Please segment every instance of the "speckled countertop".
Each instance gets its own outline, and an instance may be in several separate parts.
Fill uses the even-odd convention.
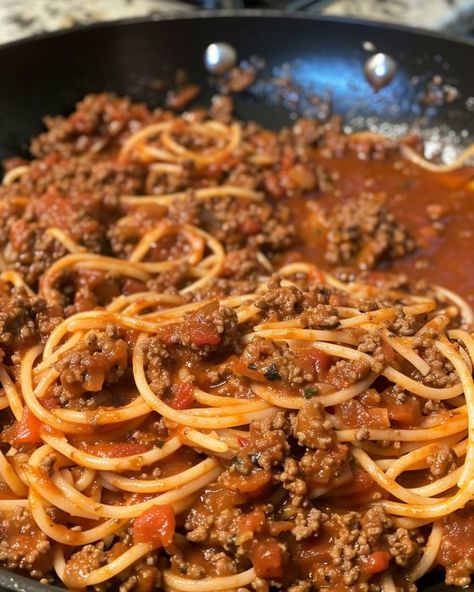
[[[0,0],[0,43],[28,36],[37,33],[65,28],[78,23],[85,23],[147,15],[153,13],[190,10],[190,6],[178,0]],[[474,0],[335,0],[331,2],[325,1],[324,14],[356,16],[362,18],[385,21],[440,30],[448,30],[462,35],[474,27]]]

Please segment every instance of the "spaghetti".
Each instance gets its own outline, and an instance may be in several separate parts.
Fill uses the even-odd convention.
[[[0,278],[2,345],[0,412],[2,416],[0,562],[46,583],[59,580],[68,590],[111,585],[121,590],[191,592],[283,589],[292,592],[329,591],[408,590],[434,566],[444,566],[447,583],[468,584],[474,562],[472,498],[474,494],[474,347],[471,301],[449,288],[403,281],[393,275],[357,270],[357,256],[350,271],[323,268],[308,257],[305,220],[299,227],[306,242],[297,261],[285,194],[300,205],[315,192],[316,163],[328,146],[311,139],[294,151],[309,123],[300,122],[291,143],[241,123],[149,113],[128,105],[128,120],[118,138],[108,138],[110,151],[101,155],[97,138],[90,136],[90,153],[77,157],[70,146],[44,135],[43,155],[31,164],[18,164],[5,175],[1,205],[12,233],[2,251],[6,266]],[[404,235],[388,214],[370,205],[374,220],[381,216],[388,263]],[[84,162],[90,167],[111,167],[99,179],[117,175],[114,196],[106,180],[100,187],[74,186]],[[408,144],[387,143],[385,148],[427,170],[426,175],[457,172],[424,166]],[[349,151],[384,139],[356,133],[338,140]],[[67,168],[75,161],[70,199],[63,194],[57,161]],[[23,232],[32,245],[44,245],[44,261],[36,260],[34,247],[28,258],[16,238]],[[35,184],[38,163],[55,171],[47,188]],[[98,96],[98,105],[123,109],[115,98]],[[89,97],[69,122],[72,127],[90,108]],[[345,236],[340,252],[351,253],[353,234]],[[469,148],[455,164],[464,164],[473,154]],[[260,183],[251,184],[251,172],[261,174]]]

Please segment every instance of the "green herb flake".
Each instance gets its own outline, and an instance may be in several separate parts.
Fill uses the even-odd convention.
[[[310,399],[314,397],[318,393],[318,389],[314,386],[304,387],[303,394],[304,398],[309,400]]]

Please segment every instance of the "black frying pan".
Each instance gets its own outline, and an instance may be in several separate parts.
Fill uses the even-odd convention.
[[[344,115],[348,123],[359,128],[383,122],[408,124],[453,141],[470,141],[473,135],[474,87],[472,68],[474,61],[474,44],[421,31],[379,24],[274,12],[250,11],[242,12],[200,13],[156,20],[138,20],[86,27],[9,44],[0,48],[0,159],[26,151],[30,138],[41,130],[41,118],[46,114],[66,113],[87,93],[108,90],[156,105],[163,103],[164,96],[152,88],[152,79],[171,76],[179,68],[186,68],[192,81],[203,85],[204,91],[199,100],[205,104],[213,93],[203,63],[203,51],[211,43],[223,40],[233,45],[241,60],[257,54],[265,59],[266,67],[260,76],[262,80],[284,64],[289,62],[296,82],[310,94],[331,95],[333,111]],[[251,89],[236,99],[237,115],[244,119],[254,119],[269,127],[277,128],[289,122],[289,112],[274,100],[274,92],[263,84],[255,94]],[[392,56],[398,63],[397,73],[391,83],[376,93],[364,77],[363,66],[369,55],[366,42],[371,42],[377,49]],[[421,101],[427,83],[435,75],[442,75],[444,84],[455,86],[458,94],[456,99],[441,105],[428,107]],[[0,587],[19,592],[42,592],[58,590],[0,570]],[[428,588],[440,577],[432,573],[420,587],[434,592],[435,588]]]

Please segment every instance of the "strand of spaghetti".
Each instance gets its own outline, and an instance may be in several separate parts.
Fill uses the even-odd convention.
[[[458,329],[448,330],[448,336],[452,339],[454,339],[462,342],[466,348],[471,359],[474,364],[474,339],[467,331]]]
[[[384,328],[382,331],[382,337],[384,341],[403,357],[409,361],[424,377],[431,371],[429,364],[418,355],[414,349],[405,344],[402,339],[392,334]]]
[[[56,573],[58,577],[62,582],[64,574],[66,565],[63,547],[60,545],[55,545],[53,548],[53,566]]]
[[[446,500],[440,498],[436,499],[420,496],[401,486],[393,479],[392,479],[377,466],[375,462],[371,459],[369,455],[359,448],[353,446],[352,451],[353,457],[364,470],[369,474],[373,481],[396,498],[410,504],[416,504],[429,505]]]
[[[14,469],[7,460],[2,452],[0,450],[0,475],[3,480],[12,492],[19,497],[23,497],[27,495],[28,489],[16,473]]]
[[[387,513],[407,517],[425,519],[434,519],[443,517],[464,507],[468,501],[470,501],[474,493],[474,484],[471,482],[459,489],[452,497],[440,502],[436,500],[435,504],[429,506],[416,504],[405,504],[393,501],[383,500],[376,503],[383,507]]]
[[[10,170],[4,175],[2,180],[2,184],[6,186],[13,184],[19,178],[29,171],[30,168],[29,165],[20,165],[15,167]]]
[[[326,330],[304,329],[300,328],[299,331],[304,331],[308,338],[304,341],[312,341],[312,339],[327,342],[331,342],[357,346],[358,342],[354,335],[347,331],[343,330]],[[254,333],[259,336],[264,336],[267,334],[259,330]]]
[[[41,430],[41,436],[43,441],[54,449],[73,462],[81,466],[95,470],[116,471],[139,470],[145,466],[153,464],[175,452],[181,445],[179,438],[173,437],[164,444],[162,448],[157,448],[138,454],[123,457],[111,458],[100,457],[80,450],[70,445],[64,437],[59,437],[47,432],[46,430]]]
[[[144,257],[154,243],[166,236],[170,236],[177,235],[181,232],[185,237],[191,246],[192,250],[191,255],[179,258],[171,262],[175,265],[187,260],[191,265],[195,265],[202,259],[204,250],[204,242],[201,236],[197,235],[194,231],[194,227],[190,226],[182,226],[172,225],[162,221],[155,228],[144,234],[132,252],[128,259],[130,262],[135,263],[141,262]],[[148,268],[151,272],[152,268],[149,264]]]
[[[169,151],[179,156],[192,160],[201,165],[207,165],[222,159],[234,150],[239,144],[241,140],[241,126],[237,123],[233,123],[230,127],[230,139],[226,147],[214,150],[212,153],[206,154],[200,154],[194,151],[187,149],[174,140],[169,132],[165,130],[161,137],[161,141]]]
[[[246,401],[237,407],[234,405],[229,405],[207,408],[191,408],[182,411],[184,415],[204,417],[222,417],[242,412],[245,413],[250,413],[256,411],[267,409],[270,407],[266,401],[251,399],[247,399]]]
[[[243,339],[243,343],[247,344],[256,336],[267,339],[284,340],[290,339],[300,341],[311,342],[313,347],[320,349],[319,343],[334,342],[334,348],[338,347],[337,342],[350,344],[351,345],[356,345],[354,337],[346,332],[342,331],[320,330],[297,328],[290,328],[286,329],[281,329],[259,330],[245,335]],[[347,356],[351,357],[348,359],[360,359],[366,355],[356,350],[351,350],[346,347]],[[331,347],[329,343],[325,345]]]
[[[127,520],[113,519],[105,521],[97,526],[83,531],[73,530],[62,525],[54,522],[44,509],[44,504],[41,497],[32,489],[29,495],[29,508],[38,527],[51,539],[62,544],[72,546],[76,546],[89,544],[95,541],[101,540],[115,533],[127,523]]]
[[[474,144],[472,144],[459,154],[454,161],[449,164],[440,164],[434,163],[426,159],[409,146],[405,144],[400,146],[400,151],[403,157],[424,169],[437,173],[444,173],[451,172],[462,167],[464,164],[474,156]]]
[[[356,445],[366,451],[371,455],[379,457],[385,457],[388,455],[399,458],[408,453],[419,448],[420,445],[433,443],[428,441],[398,442],[394,439],[393,441],[397,446],[389,445],[388,447],[386,442],[379,444],[367,441],[352,442],[352,444]],[[439,446],[452,446],[452,444],[461,440],[467,435],[467,430],[465,429],[459,432],[437,439],[436,442]]]
[[[386,571],[384,571],[381,576],[381,582],[382,592],[398,592],[398,590],[395,584],[391,575],[391,574]]]
[[[436,520],[433,524],[431,532],[424,549],[423,555],[421,559],[407,575],[408,579],[413,582],[417,580],[430,570],[436,560],[441,543],[443,533],[443,529],[441,520]]]
[[[433,428],[419,429],[377,429],[367,428],[368,440],[382,440],[408,442],[427,442],[462,431],[466,426],[466,418],[463,414],[460,418],[451,420],[448,424],[442,424]],[[345,430],[340,430],[336,432],[336,437],[339,442],[348,442],[356,440],[357,429],[349,429]]]
[[[182,432],[184,440],[191,443],[193,445],[204,450],[209,450],[216,453],[224,453],[228,451],[228,445],[218,439],[194,429],[193,428],[185,427]]]
[[[24,280],[22,276],[17,272],[13,270],[8,269],[0,274],[0,279],[11,284],[16,288],[25,290],[28,295],[33,298],[37,298],[37,294],[32,290]]]
[[[82,473],[75,481],[75,486],[79,491],[83,491],[92,484],[96,476],[96,471],[87,468],[83,468]]]
[[[458,483],[460,488],[468,482],[474,483],[474,382],[471,374],[462,358],[445,336],[443,336],[434,344],[437,348],[451,363],[454,367],[459,377],[464,388],[464,393],[468,415],[468,443],[463,471]]]
[[[460,296],[452,291],[444,287],[438,285],[434,287],[435,291],[454,303],[459,310],[463,321],[466,325],[470,325],[474,323],[474,313],[472,308],[465,299]]]
[[[431,443],[416,449],[394,461],[386,472],[387,476],[393,479],[395,479],[406,470],[414,465],[419,466],[419,461],[424,460],[430,455],[436,453],[439,449],[439,444],[435,443]]]
[[[109,505],[95,501],[78,491],[72,486],[58,473],[53,474],[52,480],[48,485],[54,484],[58,489],[63,497],[67,498],[73,502],[83,511],[93,511],[95,519],[106,518],[127,518],[129,519],[138,517],[151,507],[155,505],[169,504],[173,506],[175,513],[179,512],[181,507],[180,503],[187,498],[190,494],[200,490],[218,477],[222,471],[221,467],[216,467],[201,477],[160,495],[146,501],[124,506]],[[64,500],[58,500],[52,501],[50,493],[48,488],[42,488],[38,491],[45,499],[54,505],[61,507],[58,502],[64,503]]]
[[[146,543],[136,543],[121,555],[104,566],[96,569],[86,575],[82,570],[68,570],[67,565],[64,572],[63,579],[64,584],[70,588],[84,588],[90,586],[94,586],[112,578],[122,572],[130,566],[153,550],[153,546]]]
[[[16,388],[16,387],[3,364],[0,364],[0,381],[4,389],[7,400],[12,412],[14,416],[17,421],[21,421],[23,414],[23,402]]]
[[[130,316],[135,316],[141,313],[143,309],[158,305],[163,303],[163,301],[160,301],[155,298],[149,298],[140,299],[126,306],[123,311],[123,314]],[[179,305],[183,302],[181,297],[175,297],[175,303]]]
[[[49,338],[45,345],[45,349],[43,350],[42,361],[37,364],[33,370],[33,374],[36,375],[46,370],[55,364],[62,355],[73,348],[84,338],[84,332],[76,332],[68,338],[68,340],[58,347],[48,355],[46,352],[46,347],[50,342]],[[58,344],[52,343],[53,348]],[[67,327],[65,327],[65,334],[67,333]]]
[[[89,329],[102,328],[111,323],[139,331],[143,331],[151,333],[156,333],[158,327],[156,323],[151,323],[140,318],[132,317],[127,315],[116,313],[111,313],[108,311],[90,311],[78,313],[62,321],[66,326],[68,331],[73,332],[79,328]]]
[[[12,500],[4,499],[0,499],[0,511],[10,512],[14,512],[16,510],[21,507],[28,508],[28,499],[16,499]]]
[[[391,307],[389,308],[383,308],[375,311],[371,311],[351,317],[352,318],[342,319],[340,322],[340,326],[343,328],[347,328],[357,326],[366,323],[381,323],[384,321],[392,319],[396,316],[397,312],[395,308]]]
[[[58,408],[51,411],[56,416],[62,420],[73,424],[104,426],[115,423],[120,423],[126,421],[130,421],[144,416],[150,413],[152,410],[148,404],[138,397],[138,401],[136,400],[132,403],[120,409],[114,408],[105,408],[101,407],[96,410],[77,411],[68,409],[64,409]]]
[[[37,492],[40,496],[48,501],[52,505],[62,510],[71,516],[79,517],[96,520],[101,517],[91,510],[91,502],[89,499],[89,507],[83,506],[81,507],[70,498],[54,483],[50,480],[45,478],[41,470],[36,467],[29,466],[25,469],[28,477],[28,481],[30,488]]]
[[[371,383],[377,378],[377,374],[371,373],[369,376],[348,387],[327,395],[317,395],[316,399],[326,407],[336,405],[353,398],[368,389]],[[256,395],[275,406],[290,409],[301,409],[307,402],[305,398],[294,396],[285,396],[275,391],[272,387],[261,385],[257,383],[252,383],[251,388]]]
[[[238,589],[247,586],[256,578],[255,569],[251,568],[249,570],[235,575],[215,577],[209,577],[199,580],[195,580],[177,575],[169,571],[164,571],[164,581],[166,585],[171,587],[180,592],[216,592],[227,591],[231,589]]]
[[[160,134],[163,130],[168,129],[175,123],[172,121],[166,121],[148,125],[144,127],[130,136],[123,145],[119,152],[118,159],[119,162],[124,162],[127,156],[138,143],[148,139],[149,138]]]
[[[162,493],[189,482],[200,477],[212,469],[218,466],[218,462],[212,458],[208,458],[198,464],[173,476],[160,479],[132,479],[115,473],[105,472],[100,475],[103,480],[121,490],[136,493]]]
[[[402,387],[406,390],[428,400],[447,400],[458,396],[463,393],[463,386],[461,382],[449,387],[439,388],[430,387],[414,380],[400,372],[391,366],[388,366],[383,370],[382,375],[392,382]]]
[[[133,371],[136,385],[140,393],[150,406],[161,415],[167,419],[188,427],[210,429],[215,429],[238,426],[250,423],[252,420],[262,418],[274,413],[274,408],[269,407],[260,411],[245,413],[239,408],[234,415],[219,417],[204,417],[192,416],[182,411],[176,410],[169,406],[155,395],[148,384],[145,375],[143,363],[143,353],[141,349],[141,340],[139,338],[134,349],[133,358]]]
[[[223,267],[225,258],[225,252],[220,242],[215,239],[212,235],[200,229],[195,229],[198,233],[205,239],[208,246],[213,252],[215,256],[215,261],[211,268],[208,271],[205,276],[189,285],[183,289],[180,290],[180,294],[186,294],[201,288],[209,283],[209,281],[220,273]]]
[[[460,467],[455,470],[441,478],[440,478],[433,482],[426,485],[413,488],[409,490],[418,495],[433,497],[434,496],[444,492],[456,486],[458,480],[462,473],[463,467]]]
[[[246,405],[249,401],[246,399],[238,399],[233,397],[214,395],[206,392],[197,387],[194,387],[193,395],[195,400],[202,405],[206,405],[212,407],[233,406]]]
[[[161,161],[165,163],[178,164],[183,161],[177,156],[167,151],[157,147],[148,145],[141,145],[136,148],[136,153],[140,156],[142,161],[148,164],[155,160]]]
[[[149,291],[132,294],[127,296],[121,295],[116,298],[107,306],[107,310],[111,312],[125,312],[128,306],[143,302],[150,306],[160,304],[179,306],[184,301],[180,296],[172,294],[166,294]],[[125,313],[129,315],[133,313]]]
[[[43,423],[62,432],[81,434],[87,431],[84,427],[68,423],[61,420],[41,405],[34,393],[32,383],[32,369],[34,361],[42,351],[42,346],[38,345],[29,349],[24,356],[20,368],[20,384],[24,399],[30,411]]]
[[[251,200],[262,200],[264,196],[263,193],[237,186],[223,185],[225,186],[212,187],[194,190],[161,195],[157,196],[153,195],[130,195],[121,196],[121,201],[126,205],[134,206],[149,205],[163,205],[167,206],[178,200],[183,200],[187,198],[192,197],[202,201],[219,197],[233,197]]]
[[[81,245],[77,244],[74,240],[63,231],[56,227],[49,227],[45,232],[52,237],[64,246],[66,250],[72,253],[82,253],[87,252],[87,249]]]

